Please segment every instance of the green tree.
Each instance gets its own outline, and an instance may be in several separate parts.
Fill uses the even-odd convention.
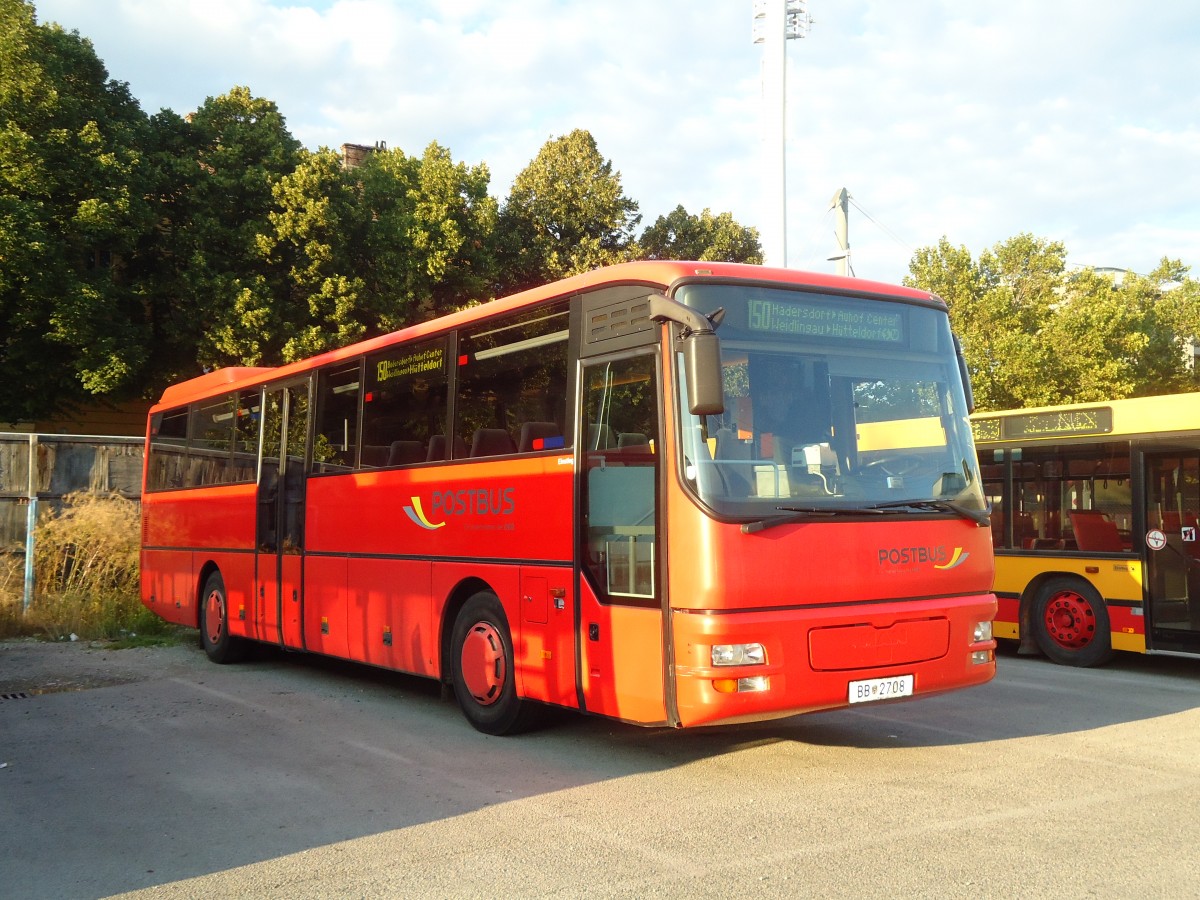
[[[39,25],[32,4],[19,0],[0,0],[0,330],[0,361],[6,389],[0,397],[0,421],[46,415],[94,394],[126,394],[137,387],[146,360],[147,324],[137,286],[132,283],[128,263],[151,216],[139,149],[147,130],[147,120],[125,84],[111,80],[89,41],[53,25]]]
[[[271,232],[270,214],[276,209],[275,187],[300,161],[300,144],[287,129],[284,118],[272,101],[253,96],[247,87],[235,87],[228,93],[208,100],[189,118],[196,149],[197,175],[190,188],[191,207],[182,242],[187,252],[185,287],[188,307],[203,318],[193,324],[198,330],[197,363],[203,366],[273,364],[282,359],[285,325],[293,316],[286,306],[289,261],[265,254],[259,238]]]
[[[301,160],[294,171],[281,177],[272,190],[277,208],[268,213],[270,228],[257,239],[263,257],[286,269],[283,298],[274,321],[283,331],[272,343],[280,345],[282,359],[296,359],[362,338],[366,327],[358,312],[363,289],[363,278],[346,274],[355,270],[354,248],[362,245],[364,229],[359,195],[346,177],[339,154],[326,148],[315,153],[301,152]]]
[[[362,193],[364,210],[368,213],[366,247],[370,255],[362,269],[376,276],[367,282],[379,329],[391,330],[488,299],[496,271],[495,245],[499,205],[488,193],[490,174],[485,164],[473,166],[454,162],[449,151],[434,141],[419,158],[394,150],[373,154],[363,167]]]
[[[1149,278],[1130,274],[1118,280],[1090,269],[1068,273],[1064,245],[1022,233],[982,253],[976,264],[965,247],[952,247],[944,237],[935,248],[923,248],[914,255],[906,283],[932,291],[947,301],[955,331],[962,337],[978,408],[989,410],[1074,402],[1086,402],[1183,390],[1194,382],[1184,363],[1184,348],[1200,324],[1200,302],[1183,266],[1167,259]]]
[[[493,270],[492,242],[495,234],[496,202],[487,195],[488,169],[453,162],[448,151],[434,143],[419,157],[411,157],[398,150],[376,150],[358,168],[344,168],[340,156],[329,149],[306,155],[293,173],[281,179],[274,190],[278,209],[270,214],[273,230],[259,240],[263,252],[278,264],[288,263],[287,338],[282,351],[284,359],[294,359],[407,325],[485,298]]]
[[[698,217],[689,213],[680,205],[667,215],[660,217],[642,233],[638,241],[642,258],[661,259],[719,261],[762,264],[763,256],[757,229],[740,226],[730,212],[724,212],[714,216],[707,207]]]
[[[633,234],[640,220],[637,203],[623,194],[620,173],[599,152],[592,134],[580,128],[563,137],[549,139],[526,169],[518,174],[500,215],[500,292],[523,289],[636,256]]]
[[[1195,370],[1195,357],[1197,345],[1200,341],[1200,282],[1190,277],[1190,267],[1184,265],[1180,260],[1163,257],[1158,265],[1138,286],[1149,295],[1159,319],[1175,338],[1178,357],[1184,367],[1173,380],[1176,389],[1196,390],[1197,374]]]

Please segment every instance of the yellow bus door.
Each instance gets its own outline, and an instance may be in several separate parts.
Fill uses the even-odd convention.
[[[1146,453],[1146,523],[1148,644],[1157,649],[1181,649],[1178,645],[1200,640],[1200,453],[1172,451]]]

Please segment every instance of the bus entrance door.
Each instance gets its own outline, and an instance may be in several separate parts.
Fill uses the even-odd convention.
[[[308,384],[306,380],[266,391],[264,396],[261,454],[257,495],[257,513],[255,619],[258,639],[302,649],[303,596],[301,583],[305,488],[305,462],[309,401]]]
[[[1200,648],[1200,492],[1200,454],[1174,451],[1146,454],[1147,635],[1149,648],[1161,650],[1186,650]]]
[[[579,627],[581,700],[587,710],[637,723],[667,722],[664,653],[664,636],[657,504],[659,455],[655,357],[646,355],[592,364],[583,369],[584,415],[579,433],[582,442],[583,548],[586,575],[581,582]]]

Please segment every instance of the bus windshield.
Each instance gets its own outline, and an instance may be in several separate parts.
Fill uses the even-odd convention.
[[[685,483],[704,505],[720,516],[761,518],[779,511],[954,511],[974,517],[986,510],[968,419],[968,411],[946,311],[930,305],[755,286],[708,285],[681,286],[675,298],[706,313],[725,309],[720,329],[725,404],[722,415],[690,416],[683,397],[682,468]]]

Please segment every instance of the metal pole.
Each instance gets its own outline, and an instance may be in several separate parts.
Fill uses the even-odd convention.
[[[837,261],[837,274],[843,276],[848,275],[850,250],[848,239],[848,204],[849,194],[844,187],[832,197],[830,208],[836,210],[836,218],[835,233],[839,249],[839,255],[830,258]]]
[[[805,37],[811,22],[805,0],[754,0],[754,42],[763,46],[762,73],[763,117],[763,161],[764,171],[762,221],[762,242],[765,264],[786,267],[788,263],[787,235],[786,120],[786,40]]]
[[[27,614],[33,599],[34,580],[35,531],[37,520],[37,434],[29,434],[29,450],[27,492],[27,530],[25,548],[23,614]]]
[[[786,228],[786,0],[756,0],[754,7],[754,40],[764,48],[761,62],[763,181],[762,210],[762,240],[764,261],[767,265],[787,267]]]

